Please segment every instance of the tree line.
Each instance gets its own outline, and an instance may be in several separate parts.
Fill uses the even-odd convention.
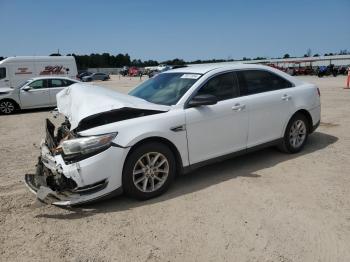
[[[210,63],[226,62],[242,60],[244,61],[257,60],[261,60],[268,59],[265,57],[258,57],[252,58],[244,57],[241,59],[214,59],[202,60],[186,61],[182,59],[178,58],[173,59],[159,62],[155,60],[147,60],[143,61],[140,59],[132,59],[128,53],[122,54],[112,55],[108,53],[96,54],[98,53],[93,53],[89,55],[77,55],[73,53],[66,56],[74,56],[79,70],[90,68],[119,68],[125,66],[134,66],[139,67],[156,66],[160,64],[175,65],[193,64]],[[343,55],[350,54],[347,50],[340,50],[340,53],[325,53],[324,56],[337,55]],[[308,49],[304,57],[319,56],[319,54],[312,55],[311,49]],[[292,56],[288,54],[284,54],[283,58],[298,58]],[[62,56],[58,53],[54,53],[49,56]],[[5,57],[0,56],[0,61],[4,59]]]

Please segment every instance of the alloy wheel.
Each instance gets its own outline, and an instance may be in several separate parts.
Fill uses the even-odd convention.
[[[167,158],[162,154],[158,152],[150,152],[141,156],[136,162],[133,169],[133,182],[137,189],[143,192],[148,193],[153,192],[159,189],[166,181],[168,177],[169,173],[169,162]]]
[[[6,114],[8,114],[12,113],[15,109],[15,107],[12,102],[8,101],[4,101],[0,103],[0,112]]]
[[[306,138],[307,131],[305,123],[301,120],[300,119],[296,121],[295,121],[291,127],[290,129],[289,136],[289,140],[290,144],[293,148],[297,148],[301,146],[304,142]]]

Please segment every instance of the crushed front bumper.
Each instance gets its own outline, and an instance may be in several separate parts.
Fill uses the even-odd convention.
[[[48,146],[48,142],[52,141],[51,134],[47,134],[46,140],[41,142],[41,154],[38,160],[37,166],[35,174],[25,174],[25,183],[32,192],[36,194],[37,198],[44,203],[62,206],[71,206],[94,201],[98,199],[105,198],[122,193],[122,172],[123,164],[129,148],[124,148],[112,146],[104,151],[78,162],[72,163],[65,163],[61,155],[53,155]]]

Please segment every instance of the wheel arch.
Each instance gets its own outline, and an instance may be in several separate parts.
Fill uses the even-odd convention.
[[[0,102],[5,101],[9,101],[13,102],[17,110],[21,109],[19,103],[15,100],[11,98],[2,98],[4,99],[0,99]]]
[[[183,174],[184,172],[184,170],[182,158],[180,153],[178,149],[173,142],[163,137],[155,136],[151,136],[153,137],[148,137],[141,140],[134,144],[129,151],[126,157],[126,159],[124,164],[124,166],[129,156],[136,148],[142,144],[150,142],[156,142],[164,144],[171,150],[174,155],[176,162],[176,173],[179,174]]]
[[[301,114],[301,115],[305,116],[306,120],[307,118],[308,124],[307,122],[308,126],[308,133],[312,133],[313,127],[313,122],[312,117],[309,111],[305,109],[300,109],[296,111],[290,118],[286,126],[286,128],[291,119],[297,115],[297,114]]]

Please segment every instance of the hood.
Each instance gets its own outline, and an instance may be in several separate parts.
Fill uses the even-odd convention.
[[[140,98],[124,94],[105,88],[93,85],[77,83],[66,88],[57,94],[57,107],[59,112],[69,119],[71,126],[71,130],[75,129],[83,119],[106,112],[112,111],[123,108],[139,109],[157,111],[167,111],[171,108],[168,106],[160,105],[148,102]]]
[[[12,92],[13,91],[15,90],[9,87],[1,87],[0,90],[0,95],[3,94],[7,94]]]

